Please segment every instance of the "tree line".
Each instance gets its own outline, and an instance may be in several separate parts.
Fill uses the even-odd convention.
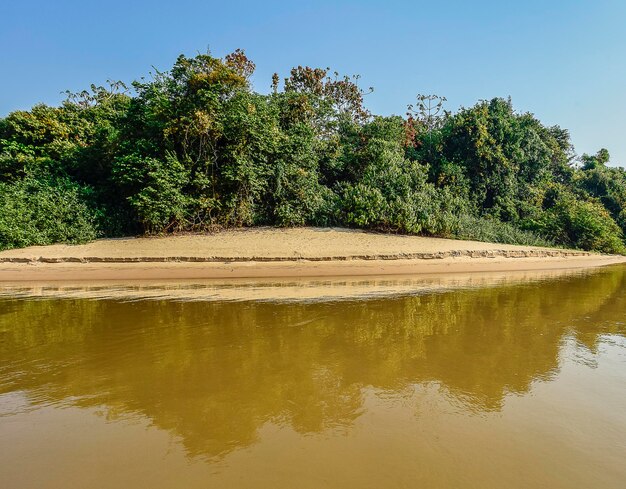
[[[193,57],[179,56],[172,68],[128,85],[117,81],[79,93],[69,93],[61,106],[36,105],[29,111],[16,111],[0,120],[0,249],[59,242],[80,243],[99,237],[194,231],[211,231],[219,228],[262,225],[287,226],[337,226],[508,243],[564,246],[613,253],[625,253],[626,211],[626,170],[608,166],[607,150],[577,158],[566,129],[545,126],[531,114],[515,112],[510,101],[498,98],[452,112],[445,110],[443,97],[420,95],[405,116],[379,116],[367,111],[357,77],[342,76],[325,69],[298,66],[283,80],[275,73],[269,95],[254,92],[250,79],[256,66],[240,49],[222,58],[204,54]]]

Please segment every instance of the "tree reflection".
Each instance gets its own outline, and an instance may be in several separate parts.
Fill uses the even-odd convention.
[[[23,391],[34,405],[51,402],[89,407],[105,405],[109,417],[140,415],[148,418],[156,426],[180,437],[190,455],[215,457],[254,443],[260,427],[268,421],[287,424],[300,433],[349,428],[363,410],[363,389],[370,387],[389,395],[400,395],[411,385],[432,382],[441,384],[471,411],[499,410],[507,393],[527,393],[533,380],[548,380],[558,371],[560,349],[564,338],[571,335],[593,352],[602,333],[624,334],[626,268],[616,267],[583,277],[409,297],[326,303],[203,303],[90,301],[86,300],[0,301],[0,393]]]

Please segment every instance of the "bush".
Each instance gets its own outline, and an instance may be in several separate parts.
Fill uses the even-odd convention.
[[[607,253],[616,253],[620,254],[625,252],[622,231],[606,209],[599,202],[579,200],[571,194],[565,194],[558,199],[554,206],[541,215],[539,221],[535,223],[535,229],[552,237],[556,243],[570,247]]]
[[[451,231],[450,236],[459,239],[463,239],[487,242],[535,246],[553,246],[556,244],[534,232],[520,229],[511,224],[487,218],[479,218],[467,215],[461,215],[453,220],[454,223]]]
[[[127,199],[136,213],[145,231],[150,232],[159,232],[165,230],[178,230],[183,228],[185,216],[186,205],[191,199],[181,191],[188,180],[184,167],[174,156],[168,155],[163,161],[151,159],[143,163],[148,170],[143,188],[138,192]]]
[[[46,245],[59,242],[70,243],[83,243],[96,238],[99,234],[94,224],[95,212],[87,203],[89,190],[67,180],[43,181],[28,178],[11,183],[0,183],[0,249],[6,249],[38,245]]]

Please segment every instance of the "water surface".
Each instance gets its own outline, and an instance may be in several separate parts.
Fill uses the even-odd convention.
[[[49,298],[37,300],[6,297],[0,299],[0,479],[6,488],[109,488],[113,487],[188,488],[402,488],[529,488],[626,488],[626,267],[619,266],[570,276],[441,292],[316,301],[198,301]]]

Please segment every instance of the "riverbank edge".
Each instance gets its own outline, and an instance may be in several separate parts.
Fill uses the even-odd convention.
[[[491,252],[481,252],[478,257],[467,254],[451,255],[434,258],[408,258],[386,259],[344,257],[334,260],[306,259],[269,259],[265,256],[263,260],[245,259],[223,261],[197,260],[195,256],[191,261],[183,261],[177,257],[170,259],[158,257],[158,261],[138,261],[134,258],[123,261],[117,258],[113,261],[55,261],[1,262],[0,267],[0,282],[61,282],[107,280],[204,279],[234,279],[330,277],[443,274],[571,269],[592,268],[622,263],[626,263],[626,257],[613,255],[576,254],[563,252],[553,255],[540,255],[498,254]]]
[[[0,263],[25,263],[29,264],[40,263],[165,263],[171,262],[178,263],[228,263],[251,262],[328,262],[362,260],[373,261],[400,260],[426,260],[467,257],[472,258],[541,258],[602,256],[589,252],[569,250],[548,250],[544,249],[508,250],[496,249],[492,250],[457,250],[429,253],[424,252],[408,253],[323,256],[299,257],[277,256],[148,256],[126,257],[100,256],[26,257],[0,257]]]

